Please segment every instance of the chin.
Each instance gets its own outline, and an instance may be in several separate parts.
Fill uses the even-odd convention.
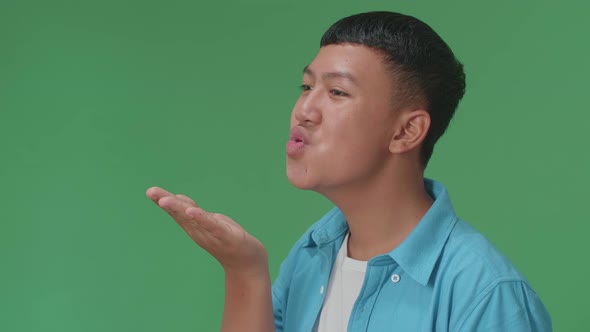
[[[310,186],[304,183],[297,182],[290,180],[289,181],[292,185],[298,189],[305,190],[314,190],[314,187],[312,186]]]
[[[293,186],[299,189],[306,190],[313,190],[315,187],[309,176],[307,169],[303,169],[296,167],[291,167],[287,166],[286,174],[289,181]]]
[[[313,186],[308,183],[305,178],[297,177],[295,177],[287,175],[287,177],[290,183],[295,187],[299,189],[306,190],[312,190]]]

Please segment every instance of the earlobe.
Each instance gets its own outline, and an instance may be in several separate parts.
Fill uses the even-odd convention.
[[[420,145],[425,138],[430,126],[430,115],[424,110],[413,110],[415,111],[409,112],[400,118],[399,127],[394,133],[391,140],[389,148],[390,152],[399,154],[407,152],[414,149]]]

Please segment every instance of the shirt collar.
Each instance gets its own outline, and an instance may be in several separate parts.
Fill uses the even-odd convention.
[[[304,245],[308,247],[313,246],[321,247],[340,238],[348,232],[348,225],[344,216],[339,208],[334,207],[317,222],[313,225],[311,227],[308,233],[309,235]]]
[[[439,182],[428,179],[424,179],[425,188],[434,200],[433,204],[418,224],[400,245],[387,254],[376,257],[374,261],[388,256],[399,264],[401,268],[419,283],[423,285],[427,284],[437,261],[444,247],[452,229],[457,222],[457,218],[453,208],[446,188]],[[345,218],[339,208],[335,207],[310,228],[305,246],[322,246],[343,237],[348,230],[348,226]]]
[[[415,280],[425,286],[428,282],[440,255],[457,220],[457,218],[451,203],[449,195],[445,187],[440,183],[429,179],[425,179],[425,188],[434,200],[433,204],[414,229],[402,243],[388,254],[394,260],[399,264],[401,268]]]

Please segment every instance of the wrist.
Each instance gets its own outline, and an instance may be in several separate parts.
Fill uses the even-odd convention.
[[[225,275],[234,278],[255,278],[269,274],[269,268],[268,255],[266,249],[263,247],[256,250],[256,254],[251,254],[241,258],[222,264]]]
[[[263,263],[259,263],[254,265],[238,267],[224,267],[226,279],[239,281],[240,280],[258,280],[265,279],[269,278],[269,266],[267,260]]]

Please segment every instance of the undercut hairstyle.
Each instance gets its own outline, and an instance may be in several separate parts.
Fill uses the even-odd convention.
[[[462,65],[457,59],[449,47],[431,27],[414,17],[394,12],[377,11],[353,15],[339,20],[326,31],[321,40],[320,47],[337,44],[359,44],[378,51],[384,56],[385,62],[398,88],[393,93],[397,105],[406,105],[410,103],[420,103],[425,106],[431,120],[430,127],[422,144],[420,155],[422,166],[426,167],[431,157],[435,144],[446,130],[465,91],[465,76]]]

